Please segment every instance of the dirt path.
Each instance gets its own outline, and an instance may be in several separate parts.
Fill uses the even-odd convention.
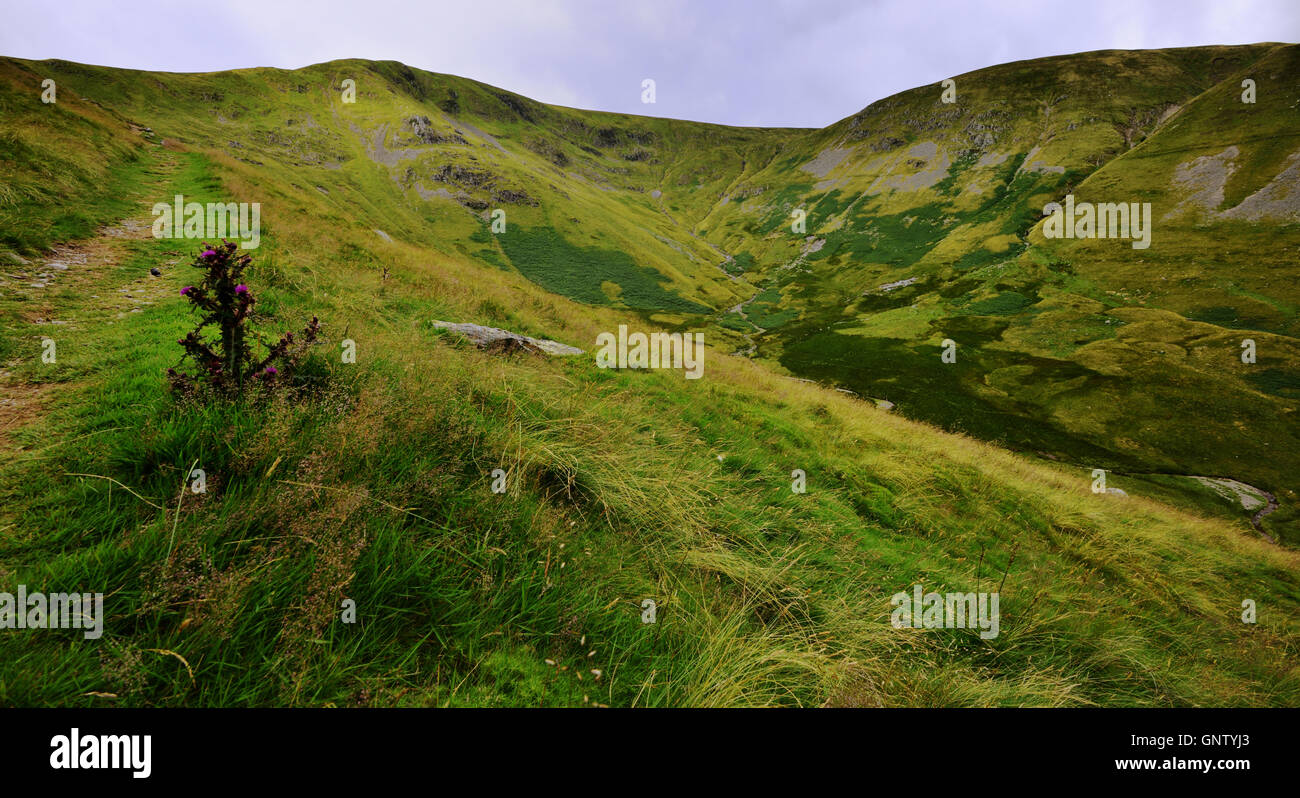
[[[23,301],[18,316],[33,325],[78,328],[87,323],[101,323],[108,319],[120,319],[160,300],[166,292],[165,286],[146,269],[138,278],[106,295],[104,276],[129,257],[123,242],[151,239],[153,217],[144,214],[101,228],[94,237],[56,245],[42,262],[8,274],[0,274],[0,289],[4,297],[17,296]],[[157,155],[156,183],[159,194],[179,165],[174,155],[160,150]],[[79,301],[71,301],[63,294],[74,290]],[[180,253],[175,260],[160,264],[160,268],[179,263]]]
[[[18,320],[28,325],[20,334],[24,356],[0,366],[0,450],[6,457],[22,450],[12,434],[37,420],[57,393],[73,384],[32,382],[19,379],[11,370],[38,350],[44,337],[56,340],[71,331],[80,332],[106,324],[112,324],[161,301],[169,293],[166,283],[146,270],[124,286],[112,288],[108,282],[113,270],[130,256],[128,242],[152,238],[152,217],[143,214],[102,228],[92,237],[54,246],[46,257],[0,271],[0,304],[9,306]],[[174,154],[156,149],[156,180],[149,181],[161,191],[179,165]],[[176,260],[160,265],[161,269],[181,262],[179,253]]]

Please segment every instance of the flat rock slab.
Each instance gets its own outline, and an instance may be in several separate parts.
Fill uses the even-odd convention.
[[[505,352],[522,351],[534,351],[558,356],[584,354],[583,350],[554,341],[525,336],[505,330],[468,323],[456,323],[436,320],[432,322],[434,326],[461,334],[481,347]]]
[[[1239,501],[1243,509],[1250,511],[1265,506],[1268,502],[1270,495],[1258,488],[1232,479],[1194,476],[1192,478],[1226,499]]]

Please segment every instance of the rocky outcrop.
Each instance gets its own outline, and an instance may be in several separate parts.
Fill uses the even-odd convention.
[[[518,352],[525,352],[558,356],[584,354],[583,350],[551,340],[533,338],[505,330],[469,323],[455,323],[435,320],[431,323],[436,327],[458,333],[476,344],[482,350],[505,354],[512,354]]]
[[[430,119],[426,116],[413,116],[404,120],[405,127],[411,131],[417,140],[425,144],[433,144],[452,143],[467,145],[468,141],[462,136],[457,134],[447,135],[440,134],[434,127]]]

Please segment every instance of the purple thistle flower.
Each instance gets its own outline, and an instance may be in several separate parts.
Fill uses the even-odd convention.
[[[186,286],[179,291],[182,296],[187,296],[190,292],[194,291],[193,286]]]
[[[276,375],[278,373],[277,369],[273,366],[267,366],[265,370],[265,374],[272,376]]]
[[[248,293],[247,285],[241,284],[236,286],[235,293],[240,295]]]
[[[202,253],[201,257],[206,258],[212,257],[216,255],[216,251],[210,248]]]

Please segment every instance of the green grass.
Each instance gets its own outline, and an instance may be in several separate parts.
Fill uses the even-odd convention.
[[[549,291],[589,304],[608,304],[611,300],[601,289],[602,284],[609,283],[619,286],[618,298],[626,307],[643,310],[659,310],[692,313],[705,313],[709,308],[666,291],[661,284],[662,276],[651,269],[640,266],[628,255],[620,251],[575,246],[551,228],[526,228],[518,227],[500,236],[500,243],[511,263],[524,275]]]
[[[262,201],[264,230],[250,279],[268,338],[316,314],[325,323],[308,390],[263,403],[185,405],[167,395],[162,371],[180,358],[175,339],[194,324],[178,294],[198,242],[92,238],[93,263],[55,278],[47,292],[0,286],[5,389],[21,400],[0,429],[0,590],[103,591],[107,621],[99,642],[68,629],[0,634],[0,704],[78,706],[877,706],[1298,705],[1299,559],[1255,534],[1243,513],[1172,474],[1238,475],[1283,499],[1265,531],[1293,529],[1293,339],[1261,331],[1257,372],[1236,361],[1240,335],[1140,301],[1128,277],[1155,268],[1115,259],[1109,269],[1041,244],[1026,227],[1037,193],[1083,178],[1087,156],[1109,144],[1092,123],[1059,135],[1078,144],[1041,154],[1071,171],[1015,178],[1008,163],[959,172],[1005,188],[970,201],[956,187],[882,194],[846,209],[888,165],[866,166],[824,196],[791,175],[849,126],[822,131],[741,130],[551,108],[471,82],[384,63],[336,62],[302,70],[158,76],[73,65],[2,61],[7,103],[19,103],[24,79],[51,69],[70,98],[83,93],[113,110],[68,104],[92,123],[85,148],[42,143],[40,108],[5,116],[0,129],[25,143],[2,167],[36,184],[48,149],[76,179],[55,182],[0,233],[38,251],[170,198]],[[433,319],[481,322],[590,348],[597,334],[624,324],[689,329],[707,314],[728,330],[750,331],[729,309],[761,289],[747,317],[772,329],[758,349],[790,373],[898,403],[895,413],[725,352],[741,337],[706,327],[705,377],[597,368],[591,359],[491,355],[429,325]],[[402,184],[405,167],[472,155],[505,186],[524,186],[542,205],[508,204],[508,233],[492,236],[478,212]],[[889,596],[907,588],[986,590],[1001,584],[1002,634],[986,642],[974,630],[894,630]],[[438,145],[391,168],[366,154],[372,132],[418,113],[438,122],[443,104],[499,141]],[[1145,59],[1159,90],[1128,82],[1117,103],[1206,90],[1195,57],[1174,51]],[[781,233],[790,207],[819,199],[810,232],[834,211],[849,225],[793,270],[804,237]],[[910,142],[935,135],[912,126],[929,101],[905,92],[876,128]],[[160,299],[138,311],[117,296],[156,265]],[[963,255],[1002,235],[1026,236],[1030,248],[962,264]],[[989,73],[1042,94],[1053,85],[1039,68],[1011,65]],[[174,146],[118,142],[122,118],[152,126]],[[356,73],[373,89],[354,106],[335,105],[331,85]],[[1115,110],[1086,94],[1057,112],[1072,121]],[[526,146],[540,131],[570,162],[563,172]],[[1108,468],[1128,499],[1089,492],[1094,467]],[[1250,279],[1235,287],[1292,307],[1287,288]],[[768,187],[747,203],[717,203],[740,182]],[[184,475],[196,462],[207,474],[207,493],[188,493]],[[59,362],[41,363],[39,341],[55,329]],[[730,280],[713,245],[733,253],[744,279]],[[1041,123],[1029,99],[1013,118],[1027,131]],[[910,275],[922,279],[895,294],[862,295]],[[939,341],[959,341],[957,364],[941,363]],[[1239,621],[1244,598],[1259,603],[1259,624]],[[357,343],[358,363],[340,362],[342,339]],[[791,470],[807,472],[808,493],[791,491]],[[658,603],[657,623],[641,623],[643,600]],[[505,494],[490,489],[495,468],[508,471]],[[356,601],[357,623],[343,623],[344,600]],[[1084,75],[1112,75],[1109,55]]]
[[[1007,291],[985,299],[970,303],[964,307],[964,313],[970,315],[995,315],[1002,316],[1015,315],[1031,305],[1036,301],[1015,291]]]

